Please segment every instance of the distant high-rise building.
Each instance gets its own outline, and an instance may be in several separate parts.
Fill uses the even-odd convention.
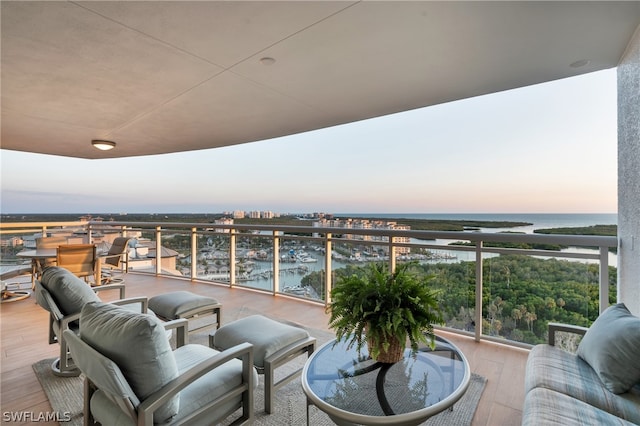
[[[329,227],[349,229],[375,229],[398,230],[409,230],[412,228],[407,225],[398,225],[397,222],[378,220],[373,221],[366,219],[354,219],[350,218],[345,220],[321,218],[320,220],[312,222],[313,227]],[[344,238],[354,240],[367,241],[388,242],[388,236],[377,236],[354,234],[346,234]],[[396,247],[396,254],[406,254],[410,253],[410,247]],[[410,237],[395,237],[395,243],[410,243]]]

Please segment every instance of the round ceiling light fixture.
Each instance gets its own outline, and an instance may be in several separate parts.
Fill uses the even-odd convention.
[[[587,59],[583,59],[574,62],[570,64],[570,67],[575,68],[580,68],[590,64],[591,61]]]
[[[106,151],[115,148],[116,144],[115,142],[106,140],[92,140],[91,142],[92,146],[99,150]]]
[[[274,64],[276,61],[274,58],[270,57],[264,57],[260,59],[260,61],[261,63],[266,66]]]

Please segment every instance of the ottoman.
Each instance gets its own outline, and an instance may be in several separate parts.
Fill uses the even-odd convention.
[[[158,317],[166,321],[182,318],[189,320],[209,315],[215,315],[215,322],[197,326],[189,329],[189,333],[212,327],[220,328],[221,319],[221,311],[222,305],[214,298],[199,295],[186,291],[175,291],[166,293],[149,298],[148,304],[148,308],[154,312]]]
[[[254,365],[259,374],[264,374],[265,380],[265,413],[272,413],[273,399],[275,391],[300,375],[302,368],[295,370],[279,381],[275,382],[275,369],[300,356],[306,354],[308,358],[315,350],[316,339],[310,336],[307,331],[301,328],[281,323],[260,315],[253,315],[224,325],[209,335],[209,346],[217,350],[224,350],[239,343],[248,342],[253,345],[254,353]]]

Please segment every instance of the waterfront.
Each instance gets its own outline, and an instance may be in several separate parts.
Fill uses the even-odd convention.
[[[484,232],[488,233],[511,232],[530,234],[539,229],[572,228],[617,224],[617,214],[418,214],[396,213],[381,214],[377,213],[340,213],[333,216],[344,218],[365,218],[385,220],[400,219],[447,221],[512,222],[527,223],[531,225],[508,227],[494,227],[468,228],[463,232]],[[295,255],[288,262],[281,265],[280,272],[280,285],[283,290],[288,289],[292,293],[313,297],[314,295],[305,294],[305,287],[301,285],[302,278],[307,274],[324,270],[325,258],[321,245],[300,246],[299,249],[309,253],[314,262],[301,262],[296,259],[295,252],[298,248],[286,247],[285,253],[293,249]],[[446,247],[457,240],[436,239],[427,242],[411,239],[412,243],[425,243],[431,246],[427,254],[414,252],[406,256],[401,256],[399,260],[415,260],[426,263],[453,263],[475,260],[475,253],[449,249]],[[272,262],[253,259],[255,268],[251,273],[240,280],[240,285],[263,289],[271,289]],[[332,270],[373,260],[388,260],[383,256],[373,257],[358,249],[352,249],[352,256],[345,256],[335,252],[332,258]],[[587,253],[596,253],[597,249],[573,248],[560,250]],[[609,253],[609,265],[617,265],[617,253]],[[593,263],[597,261],[573,260]],[[488,258],[494,255],[486,254]]]

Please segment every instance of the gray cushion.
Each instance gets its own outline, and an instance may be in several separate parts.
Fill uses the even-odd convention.
[[[632,426],[634,423],[629,422],[572,397],[544,388],[536,388],[526,393],[522,416],[522,426],[554,426],[558,425],[569,426],[602,425],[613,426],[613,425]]]
[[[151,297],[149,300],[149,308],[153,310],[157,315],[167,319],[177,319],[184,313],[197,308],[210,307],[218,304],[217,300],[210,297],[202,296],[186,291],[175,291]]]
[[[619,303],[608,308],[599,316],[586,333],[578,348],[577,354],[593,368],[607,389],[616,394],[627,392],[640,380],[640,319],[632,315],[623,303]]]
[[[242,383],[242,360],[234,359],[209,372],[192,383],[181,391],[180,413],[176,419],[178,423],[181,417],[198,409],[204,404],[223,396]],[[175,350],[174,354],[181,374],[203,361],[219,353],[219,352],[206,346],[194,344],[188,344]],[[239,394],[231,399],[217,410],[213,417],[209,416],[207,420],[209,425],[218,423],[229,409],[240,408],[243,396]],[[254,390],[258,386],[259,380],[256,370],[252,368]]]
[[[244,342],[248,342],[254,345],[254,365],[258,367],[264,367],[264,359],[281,349],[295,343],[308,337],[308,333],[303,329],[281,323],[260,315],[255,315],[240,319],[225,325],[215,332],[213,340],[214,346],[223,350]]]
[[[83,307],[80,319],[80,336],[87,343],[117,364],[138,397],[143,400],[170,381],[178,376],[178,369],[162,323],[152,315],[136,313],[118,306],[93,301]],[[156,411],[155,423],[160,423],[170,420],[179,412],[179,394]]]
[[[93,417],[99,424],[113,426],[136,426],[136,424],[106,393],[101,390],[97,390],[93,395],[90,401],[90,410]]]
[[[43,272],[40,282],[45,289],[49,292],[64,316],[79,313],[85,304],[91,302],[100,301],[100,299],[87,283],[66,269],[59,267],[47,267]]]

